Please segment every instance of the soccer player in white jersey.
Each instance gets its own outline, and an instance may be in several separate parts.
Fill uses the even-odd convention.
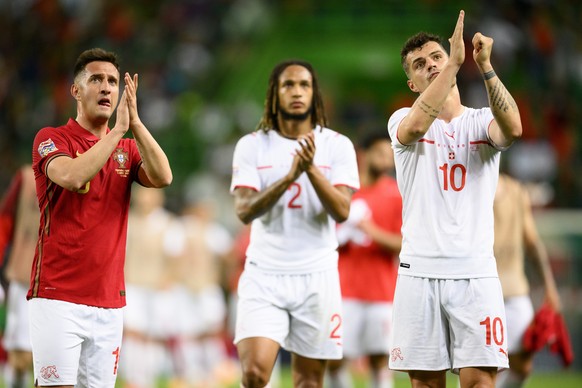
[[[474,109],[462,105],[456,79],[459,70],[465,59],[463,32],[464,11],[460,11],[450,43],[450,55],[444,50],[439,37],[425,33],[416,34],[406,42],[401,52],[402,65],[408,78],[407,84],[411,90],[420,94],[412,107],[397,110],[388,120],[388,130],[393,142],[398,185],[403,198],[403,241],[394,304],[390,368],[408,372],[413,387],[424,386],[445,387],[447,369],[460,374],[461,387],[494,387],[497,369],[508,367],[505,317],[502,293],[493,252],[493,203],[499,171],[500,152],[511,145],[522,133],[520,116],[515,101],[497,76],[490,62],[493,40],[477,31],[472,38],[473,59],[482,75],[490,107]]]
[[[354,146],[348,138],[328,128],[317,78],[311,64],[293,59],[276,65],[270,76],[264,114],[256,131],[241,138],[234,151],[231,190],[234,196],[237,216],[245,223],[253,222],[244,270],[239,282],[235,340],[242,369],[242,387],[267,387],[279,349],[283,347],[292,354],[293,386],[322,387],[326,360],[342,358],[342,329],[341,296],[337,262],[338,258],[335,224],[348,218],[352,193],[360,187]]]

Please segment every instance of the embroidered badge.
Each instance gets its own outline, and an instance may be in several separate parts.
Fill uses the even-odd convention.
[[[397,359],[403,360],[403,356],[400,348],[399,347],[397,348],[393,348],[391,351],[391,358],[394,363]]]
[[[61,378],[60,377],[57,371],[57,369],[55,365],[49,365],[51,366],[42,367],[40,371],[40,373],[43,379],[47,380],[53,377],[57,379]]]
[[[127,167],[126,169],[126,164],[129,160],[127,152],[124,152],[123,148],[117,148],[113,154],[112,156],[113,160],[117,162],[119,164],[119,168],[116,168],[116,172],[121,176],[123,177],[127,177],[130,171]]]
[[[49,154],[53,152],[58,150],[55,145],[51,138],[45,141],[40,143],[37,150],[40,156],[44,158],[45,157]]]

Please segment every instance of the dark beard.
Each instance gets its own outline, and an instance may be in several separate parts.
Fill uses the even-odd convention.
[[[279,106],[279,112],[282,119],[286,121],[305,121],[311,114],[313,110],[313,109],[312,105],[306,112],[297,114],[290,113],[283,108]]]
[[[381,169],[377,168],[374,166],[370,166],[368,170],[368,172],[373,181],[377,181],[380,177],[389,175],[390,171],[389,169]]]

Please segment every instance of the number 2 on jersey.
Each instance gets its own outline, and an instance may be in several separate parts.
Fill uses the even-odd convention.
[[[288,188],[287,190],[289,190],[293,192],[293,196],[292,197],[289,201],[287,205],[288,208],[297,209],[302,208],[301,204],[297,203],[302,190],[300,184],[293,182]]]
[[[449,165],[447,162],[438,168],[443,172],[443,189],[448,192],[449,186],[455,191],[460,191],[464,188],[466,181],[466,167],[461,164],[456,164],[452,165],[449,173]],[[460,173],[460,182],[456,179],[459,174],[456,174],[458,170]]]

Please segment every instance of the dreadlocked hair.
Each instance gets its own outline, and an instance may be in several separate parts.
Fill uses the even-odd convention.
[[[271,129],[279,131],[278,122],[279,104],[278,95],[279,79],[284,70],[288,67],[294,65],[302,66],[309,71],[312,77],[312,83],[313,95],[312,102],[311,123],[314,128],[317,124],[322,127],[328,127],[328,122],[325,113],[322,95],[319,85],[318,79],[314,70],[311,64],[302,60],[286,60],[276,65],[270,74],[269,81],[264,107],[264,113],[256,129],[266,131]]]

